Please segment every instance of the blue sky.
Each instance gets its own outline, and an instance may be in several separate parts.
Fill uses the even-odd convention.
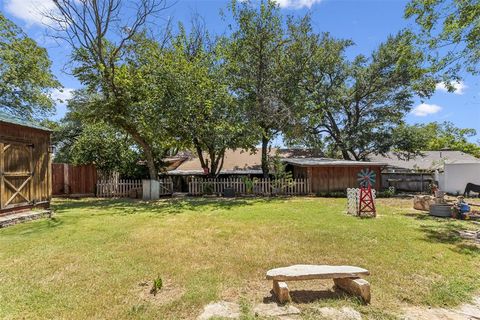
[[[314,28],[319,32],[328,31],[335,37],[352,39],[356,45],[350,49],[349,54],[353,56],[360,53],[367,55],[386,39],[389,34],[393,34],[406,27],[414,26],[413,22],[403,19],[403,11],[407,1],[398,0],[278,0],[285,14],[302,15],[307,12],[311,12]],[[434,121],[451,121],[459,127],[467,127],[477,129],[478,135],[471,139],[473,143],[480,139],[480,82],[479,78],[464,73],[464,82],[457,84],[458,90],[454,93],[448,93],[440,86],[432,98],[425,101],[416,100],[413,111],[405,117],[409,123],[422,123]],[[57,44],[45,36],[45,30],[39,8],[51,8],[50,0],[0,0],[2,12],[23,29],[42,46],[46,47],[53,62],[53,71],[65,88],[63,93],[57,91],[56,96],[60,98],[68,98],[70,92],[81,85],[70,75],[63,71],[68,60],[68,47]],[[174,5],[164,14],[176,21],[181,21],[188,24],[193,13],[197,13],[204,17],[208,29],[215,34],[221,34],[227,32],[228,18],[225,22],[219,14],[221,10],[226,8],[228,0],[176,0]],[[65,112],[65,106],[59,101],[54,119],[62,117]]]

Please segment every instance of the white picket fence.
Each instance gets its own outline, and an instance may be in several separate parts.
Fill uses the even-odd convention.
[[[214,179],[192,178],[189,183],[189,195],[218,194],[223,194],[226,187],[227,188],[233,188],[236,194],[244,194],[267,195],[277,194],[282,195],[305,195],[311,193],[310,187],[310,183],[308,179],[282,179],[278,180],[268,179],[255,179],[251,180],[253,185],[250,189],[247,185],[249,183],[241,178],[218,178]]]
[[[142,190],[143,186],[142,180],[121,180],[113,179],[111,180],[99,180],[97,183],[97,197],[101,197],[105,198],[112,197],[124,198],[129,197],[131,189],[137,189]],[[160,195],[168,195],[173,193],[173,181],[169,178],[159,179],[160,185]]]

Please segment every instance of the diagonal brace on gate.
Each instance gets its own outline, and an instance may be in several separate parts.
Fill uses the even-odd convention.
[[[14,199],[17,195],[22,197],[23,198],[28,202],[30,202],[30,199],[29,199],[21,192],[23,188],[27,185],[30,180],[31,180],[32,176],[29,176],[18,188],[16,187],[9,181],[4,177],[3,182],[4,180],[5,185],[11,188],[14,192],[12,196],[6,201],[5,206],[9,205]]]

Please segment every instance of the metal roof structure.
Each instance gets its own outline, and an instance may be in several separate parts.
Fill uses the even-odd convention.
[[[161,174],[166,175],[177,176],[204,175],[204,171],[202,170],[172,170],[163,173]],[[258,175],[262,174],[262,170],[256,170],[240,169],[238,170],[223,170],[222,169],[221,174],[232,175]]]
[[[49,129],[39,125],[36,123],[32,121],[26,120],[22,118],[15,116],[12,115],[2,111],[0,111],[0,122],[2,122],[32,128],[40,130],[45,131],[51,132],[52,130]]]
[[[293,165],[301,166],[305,167],[316,166],[385,166],[388,164],[384,162],[353,161],[349,160],[336,159],[326,158],[289,158],[281,160],[284,162]]]

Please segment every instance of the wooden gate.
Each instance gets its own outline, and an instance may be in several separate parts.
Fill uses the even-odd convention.
[[[97,172],[94,165],[82,165],[76,166],[68,164],[53,163],[52,166],[52,175],[53,195],[71,195],[94,196],[95,192],[97,177]]]
[[[33,197],[34,193],[33,188],[34,167],[33,149],[33,145],[17,143],[10,143],[0,142],[0,209],[7,209],[30,205],[33,203]]]

